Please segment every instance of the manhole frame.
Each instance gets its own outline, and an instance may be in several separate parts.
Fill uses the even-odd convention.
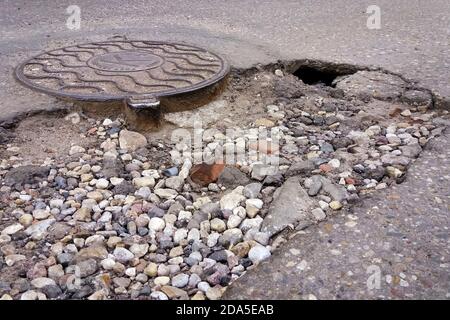
[[[192,93],[210,87],[219,83],[229,74],[231,67],[227,60],[216,52],[183,42],[156,41],[148,40],[127,39],[125,40],[117,40],[95,41],[75,44],[41,52],[27,59],[15,67],[14,71],[14,75],[17,81],[32,90],[47,94],[57,98],[73,100],[83,102],[99,102],[124,101],[128,104],[129,100],[135,98],[144,101],[148,99],[151,105],[160,98],[167,97],[174,97],[188,93]],[[196,84],[183,88],[171,89],[164,91],[153,93],[148,93],[134,94],[134,93],[119,95],[104,94],[95,96],[76,93],[67,93],[52,89],[48,89],[42,86],[38,86],[28,79],[23,71],[26,65],[32,60],[46,53],[67,48],[86,45],[90,45],[103,42],[111,43],[130,42],[141,42],[158,45],[163,45],[167,44],[185,46],[191,47],[213,55],[221,62],[221,69],[210,78]],[[86,66],[89,66],[86,61]]]

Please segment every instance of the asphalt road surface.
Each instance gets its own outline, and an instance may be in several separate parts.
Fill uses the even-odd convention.
[[[44,50],[82,42],[106,40],[116,36],[125,36],[130,39],[182,41],[220,52],[237,68],[247,68],[259,63],[266,64],[279,60],[318,59],[333,62],[380,67],[400,74],[433,91],[440,106],[450,107],[450,0],[341,0],[333,1],[317,0],[241,1],[237,0],[215,1],[198,0],[194,1],[121,1],[117,0],[99,1],[87,0],[51,1],[1,0],[0,5],[0,121],[31,111],[64,107],[64,103],[22,87],[13,78],[13,69],[21,61]],[[405,183],[389,191],[400,195],[391,201],[381,196],[363,204],[359,209],[361,217],[358,227],[362,231],[342,240],[343,234],[318,232],[323,225],[311,230],[311,237],[296,237],[261,267],[247,274],[233,285],[227,293],[225,298],[369,298],[449,298],[448,259],[448,210],[450,166],[448,160],[448,133],[413,164],[411,175]],[[342,251],[343,256],[353,254],[357,265],[351,265],[341,257],[330,259],[324,250],[330,238],[352,244],[366,243],[391,242],[395,250],[394,264],[380,267],[385,276],[401,271],[406,279],[390,279],[404,285],[400,291],[392,291],[386,283],[380,291],[368,293],[365,286],[365,251],[352,251],[352,245]],[[66,7],[77,4],[81,10],[81,29],[71,31],[66,25]],[[381,8],[381,28],[376,30],[367,28],[367,7],[374,4]],[[402,247],[402,240],[383,233],[385,225],[401,230],[408,243]],[[303,277],[302,270],[308,275],[318,277],[320,286],[316,283],[301,282],[302,288],[292,286]],[[294,257],[289,256],[293,247],[311,248],[305,255]],[[345,226],[345,217],[338,217],[329,224]],[[285,265],[286,254],[294,263],[291,269]],[[370,254],[386,255],[385,246]],[[267,290],[268,273],[275,277]],[[313,269],[297,268],[298,265],[313,266]],[[314,268],[322,273],[310,275]],[[369,210],[374,219],[366,219]],[[353,278],[344,274],[352,271]]]

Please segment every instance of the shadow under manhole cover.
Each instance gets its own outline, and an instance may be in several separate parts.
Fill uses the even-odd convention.
[[[70,46],[45,52],[26,60],[15,69],[15,76],[20,82],[33,89],[61,98],[85,102],[108,102],[109,108],[116,102],[126,107],[126,112],[130,119],[139,120],[143,114],[154,120],[158,120],[162,112],[169,112],[198,107],[214,97],[219,90],[220,84],[229,71],[229,66],[225,59],[210,51],[190,45],[178,43],[132,40],[120,40],[88,43]]]

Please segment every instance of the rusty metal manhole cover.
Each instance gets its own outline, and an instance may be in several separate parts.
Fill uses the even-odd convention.
[[[223,58],[216,54],[201,48],[185,44],[164,42],[120,40],[114,41],[95,42],[70,46],[49,51],[40,54],[22,63],[16,68],[15,73],[18,80],[30,88],[55,96],[87,101],[105,101],[129,99],[143,99],[170,96],[194,91],[212,85],[225,77],[229,70],[229,65]]]

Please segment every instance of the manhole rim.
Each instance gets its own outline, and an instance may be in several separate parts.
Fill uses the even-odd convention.
[[[125,40],[109,40],[78,43],[72,45],[64,46],[41,52],[28,58],[14,68],[14,77],[22,84],[31,90],[47,94],[57,98],[75,100],[82,102],[98,102],[125,101],[131,97],[146,98],[152,98],[157,99],[167,97],[175,97],[183,94],[195,92],[199,90],[208,88],[218,83],[228,75],[231,69],[229,62],[225,58],[214,51],[181,41],[176,42],[151,40],[133,39],[127,39]],[[88,96],[83,94],[71,93],[66,93],[36,85],[30,80],[26,76],[23,71],[25,66],[32,60],[46,53],[76,46],[94,44],[104,42],[110,43],[131,42],[143,42],[160,45],[168,44],[186,46],[195,48],[213,55],[223,64],[221,70],[212,77],[196,84],[185,88],[179,88],[175,92],[168,90],[155,93],[142,94],[114,95],[107,94],[96,96]]]

